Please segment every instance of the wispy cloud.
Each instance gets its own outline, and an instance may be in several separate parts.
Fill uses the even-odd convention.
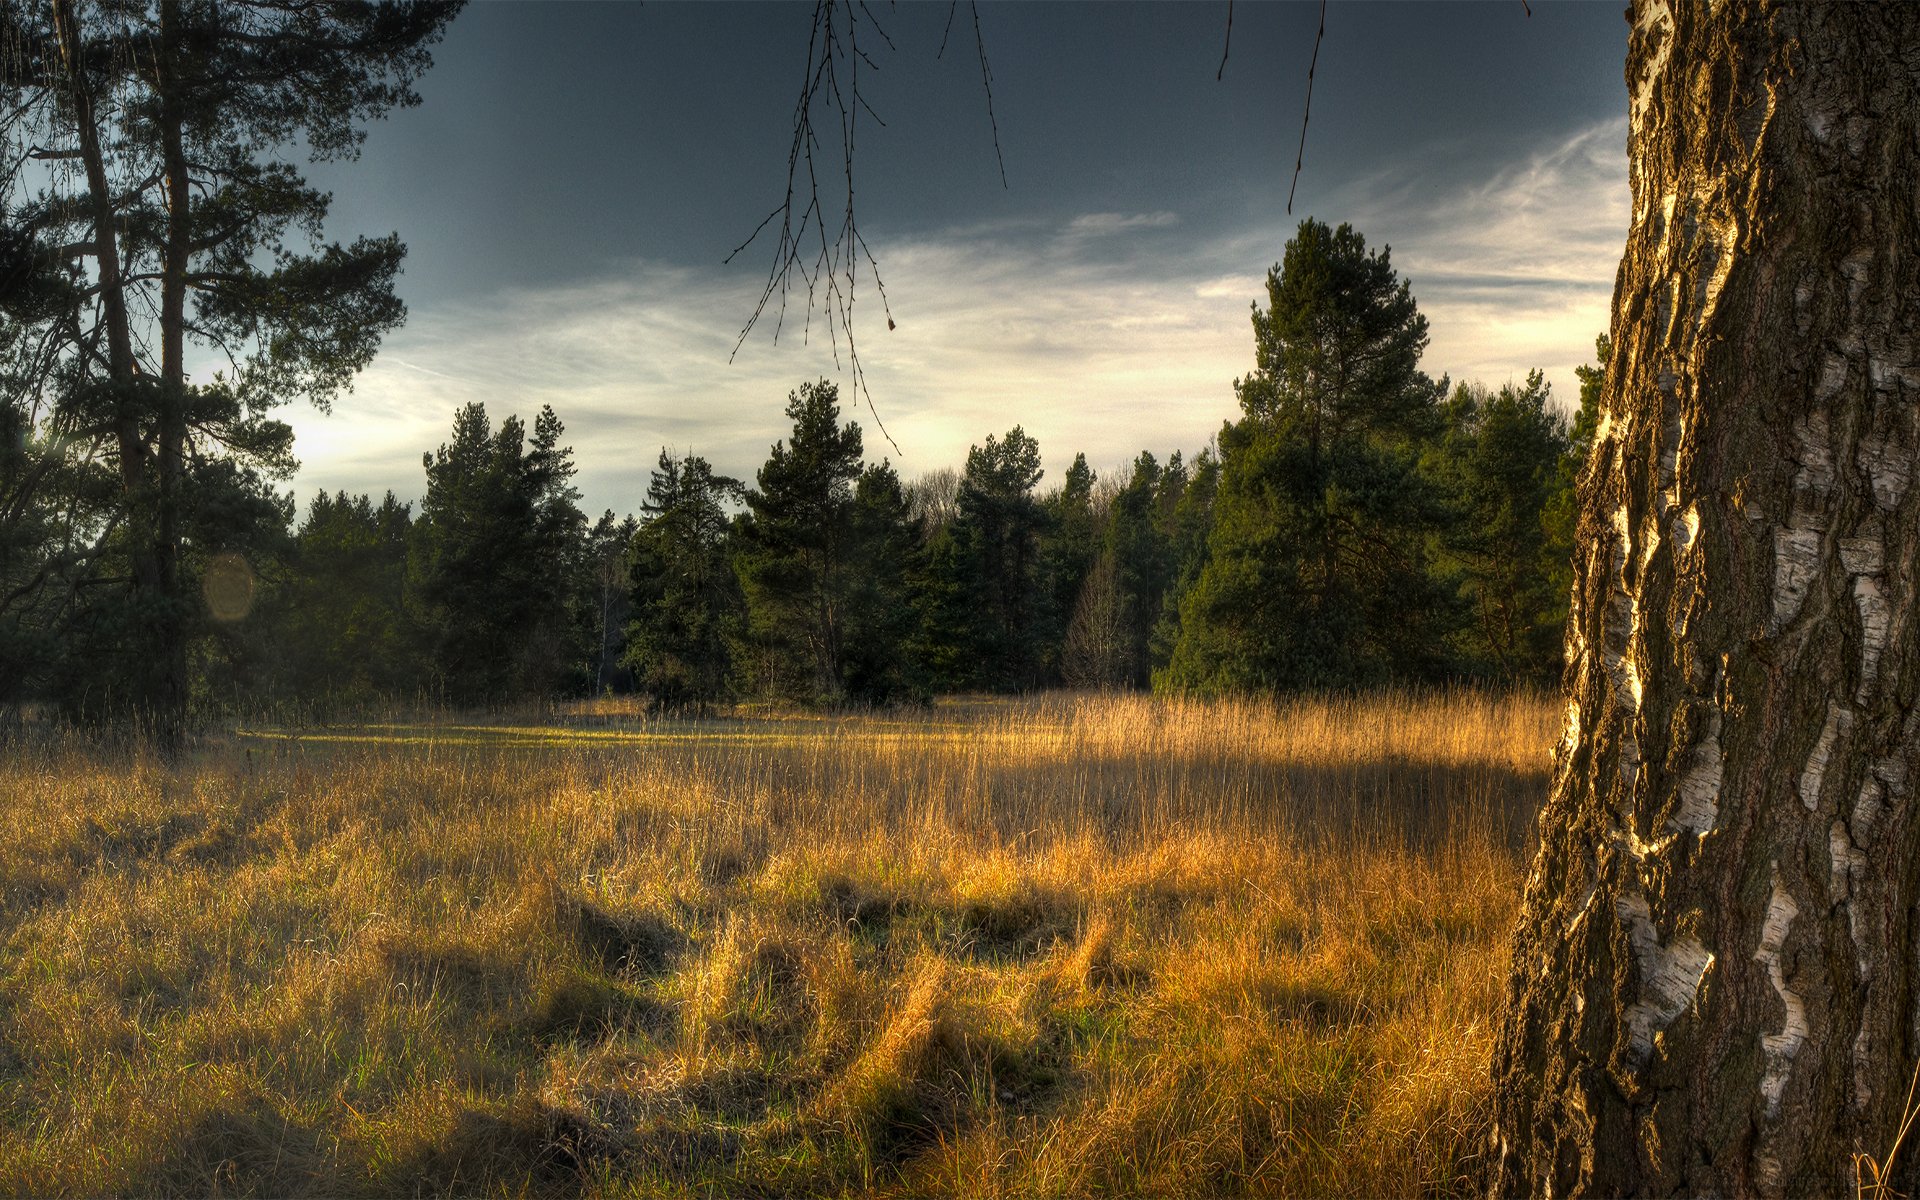
[[[1177,215],[1169,210],[1141,214],[1125,214],[1108,212],[1084,214],[1076,217],[1067,224],[1066,235],[1072,238],[1103,237],[1142,229],[1171,227],[1179,223]]]
[[[1544,369],[1564,403],[1575,396],[1574,367],[1591,359],[1594,336],[1607,328],[1613,283],[1630,218],[1625,155],[1626,127],[1623,118],[1586,128],[1491,176],[1481,184],[1421,198],[1419,172],[1381,182],[1378,191],[1353,197],[1355,223],[1393,243],[1395,265],[1411,283],[1431,326],[1429,370],[1496,383],[1535,367]]]
[[[727,473],[749,477],[784,430],[783,399],[800,381],[822,375],[843,381],[843,410],[865,426],[869,456],[890,455],[908,476],[961,461],[969,445],[1019,422],[1042,442],[1052,482],[1077,450],[1097,465],[1126,461],[1141,449],[1198,448],[1236,411],[1230,381],[1250,366],[1249,302],[1264,299],[1264,275],[1292,230],[1286,219],[1205,235],[1171,213],[1087,213],[1048,230],[1034,222],[1010,222],[875,244],[897,328],[889,333],[876,303],[863,294],[856,331],[874,402],[898,451],[874,427],[872,415],[845,392],[845,345],[837,359],[817,313],[809,330],[801,308],[791,308],[778,345],[758,333],[728,362],[760,281],[748,270],[668,268],[641,262],[612,277],[564,286],[512,290],[417,312],[329,418],[295,410],[303,497],[317,486],[417,495],[423,486],[420,455],[446,439],[455,407],[479,399],[496,418],[552,405],[566,423],[589,507],[635,508],[660,447],[697,450]],[[1328,220],[1352,220],[1375,244],[1388,242],[1433,328],[1428,370],[1496,382],[1543,366],[1564,398],[1604,321],[1627,216],[1623,129],[1615,124],[1582,131],[1473,186],[1424,195],[1418,169],[1349,188]]]

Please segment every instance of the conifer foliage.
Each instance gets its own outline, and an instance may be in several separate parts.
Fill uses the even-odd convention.
[[[458,410],[451,441],[423,459],[428,481],[410,561],[417,608],[439,692],[457,704],[493,703],[517,696],[555,692],[575,684],[582,657],[570,583],[579,571],[585,524],[572,483],[571,450],[559,445],[563,427],[551,408],[543,408],[535,420],[531,440],[520,417],[508,416],[494,431],[482,405],[475,403]]]
[[[734,696],[734,656],[745,618],[745,605],[730,559],[732,537],[727,506],[744,493],[738,480],[715,474],[705,458],[689,453],[677,459],[663,449],[653,472],[631,551],[631,612],[625,660],[643,690],[664,708],[705,710]]]
[[[1234,384],[1244,416],[1221,431],[1222,468],[1208,560],[1180,607],[1181,634],[1165,678],[1172,687],[1206,692],[1289,689],[1439,678],[1447,672],[1446,635],[1454,616],[1450,599],[1429,569],[1429,542],[1444,520],[1443,496],[1419,468],[1421,449],[1442,430],[1441,391],[1418,367],[1429,336],[1408,284],[1397,277],[1387,251],[1370,252],[1358,231],[1307,220],[1267,278],[1268,307],[1253,309],[1256,370]]]
[[[298,396],[322,406],[350,383],[405,312],[392,286],[405,250],[395,236],[324,242],[329,196],[307,185],[284,152],[295,141],[315,160],[353,157],[367,121],[418,100],[412,88],[457,3],[291,4],[268,0],[176,0],[108,5],[59,0],[0,4],[0,194],[7,329],[0,337],[0,408],[36,430],[35,464],[0,485],[16,506],[45,506],[47,491],[84,476],[85,523],[50,531],[51,547],[6,554],[3,595],[34,601],[67,652],[47,658],[21,639],[32,661],[0,662],[0,671],[38,668],[71,713],[133,717],[167,747],[178,746],[191,692],[190,648],[210,631],[197,593],[226,554],[256,559],[283,532],[287,514],[270,485],[292,474],[289,428],[264,414]],[[190,347],[229,365],[212,379],[188,376]]]

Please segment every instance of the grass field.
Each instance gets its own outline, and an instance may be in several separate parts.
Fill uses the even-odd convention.
[[[870,717],[751,716],[703,723],[650,721],[617,705],[585,706],[537,724],[479,721],[238,732],[180,765],[71,743],[15,744],[1,761],[0,1192],[11,1194],[513,1194],[1390,1195],[1474,1193],[1487,1116],[1486,1068],[1530,815],[1544,790],[1558,711],[1543,700],[1453,694],[1250,705],[1059,697]]]

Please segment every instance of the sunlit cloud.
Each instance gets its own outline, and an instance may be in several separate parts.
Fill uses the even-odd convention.
[[[1386,201],[1356,202],[1353,219],[1364,231],[1380,230],[1393,247],[1395,265],[1411,283],[1432,330],[1427,369],[1496,385],[1543,368],[1563,406],[1578,396],[1573,368],[1592,360],[1594,336],[1607,330],[1613,284],[1630,219],[1624,117],[1589,127],[1492,176],[1483,184],[1411,203],[1403,194]],[[1404,180],[1396,191],[1418,185]]]
[[[847,348],[795,294],[776,344],[763,327],[733,352],[762,280],[746,269],[693,269],[637,263],[610,277],[563,286],[516,289],[418,310],[330,417],[290,410],[297,432],[302,502],[317,486],[416,497],[425,486],[420,456],[446,440],[456,407],[481,400],[495,419],[551,405],[566,423],[588,509],[636,509],[660,448],[702,453],[722,472],[748,478],[785,430],[784,397],[802,381],[822,376],[841,382],[844,414],[862,422],[869,457],[890,456],[906,477],[962,462],[968,446],[1018,423],[1040,440],[1051,484],[1078,450],[1097,466],[1128,461],[1141,449],[1196,451],[1236,412],[1231,383],[1251,365],[1250,303],[1264,300],[1265,271],[1292,232],[1290,220],[1206,234],[1173,213],[1084,213],[1047,230],[1032,222],[1009,222],[873,244],[886,280],[891,332],[875,296],[861,294],[855,330],[874,410],[850,393]],[[1474,186],[1407,201],[1419,188],[1418,168],[1349,188],[1325,219],[1353,221],[1375,245],[1389,243],[1432,326],[1426,369],[1495,384],[1544,367],[1564,402],[1573,396],[1573,368],[1591,357],[1593,335],[1602,330],[1627,219],[1623,126],[1613,123],[1582,131]]]

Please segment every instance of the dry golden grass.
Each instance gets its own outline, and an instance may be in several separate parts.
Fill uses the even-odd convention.
[[[948,706],[910,716],[655,722],[604,703],[536,727],[473,723],[242,734],[179,767],[77,744],[15,745],[1,759],[0,1192],[43,1194],[923,1194],[982,1195],[1459,1194],[1478,1190],[1490,1040],[1527,819],[1544,786],[1556,713],[1542,700],[1462,694],[1314,700],[1274,706],[1072,697]]]

